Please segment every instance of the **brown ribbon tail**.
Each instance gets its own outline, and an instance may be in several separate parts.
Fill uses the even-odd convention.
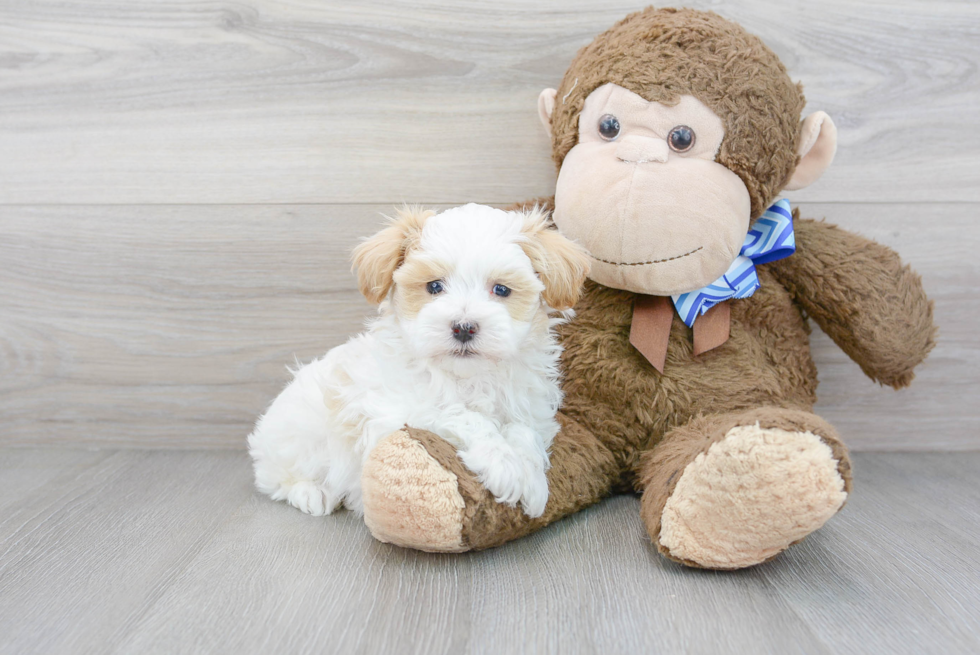
[[[730,306],[727,300],[714,306],[695,320],[693,328],[693,337],[694,355],[696,356],[722,345],[730,338]]]
[[[638,294],[635,299],[630,335],[630,342],[659,372],[663,374],[674,310],[668,297],[661,296],[654,296]]]

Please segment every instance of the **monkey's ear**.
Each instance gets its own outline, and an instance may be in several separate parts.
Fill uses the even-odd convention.
[[[553,88],[546,88],[540,94],[538,100],[538,109],[539,117],[549,137],[552,136],[551,119],[555,104],[557,94],[557,90]]]
[[[797,153],[801,159],[785,188],[787,190],[797,190],[807,187],[818,179],[830,165],[836,152],[837,142],[837,130],[831,118],[824,111],[818,111],[804,118],[802,123],[800,140]]]
[[[399,210],[386,228],[356,246],[352,254],[353,267],[356,268],[360,292],[372,303],[379,304],[386,298],[392,286],[394,272],[403,262],[407,251],[418,243],[425,221],[436,213],[429,210],[407,206]]]
[[[520,244],[545,287],[542,296],[545,302],[552,308],[558,310],[568,310],[575,305],[581,293],[582,286],[589,272],[591,264],[587,251],[583,247],[560,234],[554,227],[550,226],[546,212],[537,207],[526,213],[522,230],[525,240]]]

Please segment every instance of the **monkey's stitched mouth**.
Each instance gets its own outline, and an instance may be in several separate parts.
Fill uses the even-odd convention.
[[[695,253],[703,249],[703,246],[702,246],[683,254],[663,259],[641,262],[617,262],[603,259],[590,255],[591,258],[597,261],[617,266],[639,266],[662,263],[677,260]]]

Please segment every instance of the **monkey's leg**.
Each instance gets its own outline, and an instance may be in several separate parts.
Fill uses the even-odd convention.
[[[621,466],[610,451],[582,426],[559,414],[562,429],[553,442],[548,473],[549,497],[545,511],[541,517],[530,519],[521,510],[498,503],[458,458],[455,448],[432,433],[411,428],[393,433],[381,441],[370,454],[363,468],[362,486],[365,521],[374,536],[381,541],[422,550],[440,552],[459,552],[494,547],[530,533],[607,496],[621,480]]]
[[[668,432],[652,450],[643,454],[639,468],[639,483],[643,489],[641,514],[654,543],[662,555],[690,566],[715,569],[738,569],[768,560],[817,529],[842,507],[851,488],[851,470],[847,451],[831,425],[811,412],[766,407],[747,411],[698,417]]]

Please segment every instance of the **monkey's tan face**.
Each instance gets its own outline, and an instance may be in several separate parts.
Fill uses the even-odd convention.
[[[750,195],[739,177],[714,160],[725,135],[722,121],[712,110],[692,96],[683,96],[675,107],[648,101],[618,85],[606,84],[589,95],[579,118],[579,143],[569,151],[560,169],[556,192],[554,220],[562,233],[585,246],[594,260],[590,277],[605,286],[654,295],[672,295],[695,290],[713,282],[724,273],[738,255],[750,223]]]

